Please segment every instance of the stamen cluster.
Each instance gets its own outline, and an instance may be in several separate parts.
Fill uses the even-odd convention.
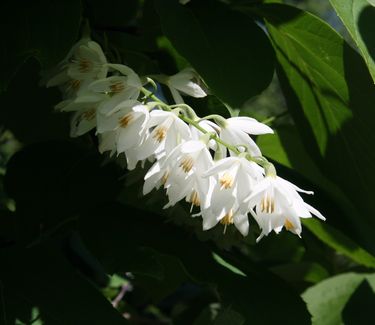
[[[71,136],[76,137],[95,129],[99,140],[99,148],[101,152],[109,151],[111,155],[125,154],[128,170],[134,169],[140,163],[143,167],[146,160],[153,162],[144,179],[143,194],[147,194],[155,188],[164,187],[168,200],[165,209],[184,199],[191,204],[191,212],[194,207],[199,210],[194,216],[202,217],[204,231],[210,229],[219,223],[224,224],[224,229],[233,224],[245,237],[249,230],[249,215],[253,217],[261,229],[259,239],[273,231],[277,233],[284,228],[298,235],[302,232],[300,218],[311,218],[312,214],[324,220],[323,216],[304,201],[298,192],[312,194],[277,176],[274,166],[263,157],[259,148],[250,135],[260,135],[274,132],[271,128],[250,117],[233,117],[226,119],[217,115],[199,118],[191,107],[184,103],[183,96],[204,97],[208,95],[198,74],[191,67],[171,76],[158,75],[151,78],[146,76],[142,77],[125,65],[108,62],[100,46],[88,38],[84,38],[74,45],[67,57],[57,68],[58,72],[47,82],[47,86],[60,86],[64,100],[56,105],[56,110],[73,112],[71,123]],[[168,86],[175,103],[167,104],[155,95],[150,89],[158,89],[155,80]]]

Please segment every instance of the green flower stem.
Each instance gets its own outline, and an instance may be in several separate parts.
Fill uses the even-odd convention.
[[[217,142],[218,143],[224,145],[225,147],[238,155],[241,154],[241,151],[235,146],[229,144],[222,140],[215,134],[210,134],[210,138]],[[209,132],[200,126],[199,123],[181,114],[179,117],[184,121],[189,124],[193,126],[203,133],[204,134],[210,133]]]

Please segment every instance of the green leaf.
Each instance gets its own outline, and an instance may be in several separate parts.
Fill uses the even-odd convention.
[[[375,315],[373,311],[373,307],[375,306],[375,294],[368,281],[364,279],[350,298],[344,309],[342,314],[345,325],[369,325],[375,323]]]
[[[373,274],[365,275],[367,274],[346,273],[327,279],[308,289],[302,295],[312,316],[312,325],[333,325],[342,324],[343,322],[341,314],[346,304],[352,295],[365,278],[370,283],[373,290],[375,286],[375,275]]]
[[[349,199],[333,184],[323,175],[309,156],[294,126],[285,126],[277,129],[276,135],[266,135],[259,137],[257,142],[261,149],[264,155],[281,164],[298,172],[314,184],[316,184],[322,189],[326,190],[337,203],[351,211],[352,211],[352,205]],[[375,257],[362,248],[356,242],[328,224],[331,215],[327,215],[328,221],[324,222],[314,219],[303,219],[303,225],[322,241],[330,247],[361,265],[371,268],[375,268]],[[294,154],[298,151],[298,155]]]
[[[351,259],[355,262],[361,265],[365,266],[369,268],[375,268],[375,257],[362,248],[357,244],[338,230],[332,227],[328,224],[316,219],[303,219],[303,225],[308,229],[323,242],[338,252],[346,256]]]
[[[373,36],[373,32],[375,27],[375,8],[369,4],[369,1],[365,0],[330,0],[331,4],[346,27],[362,54],[365,60],[375,83],[375,41]]]
[[[44,68],[49,68],[56,64],[65,57],[73,43],[77,40],[79,27],[81,16],[81,8],[80,1],[71,0],[65,1],[51,1],[45,0],[34,2],[21,2],[7,0],[2,2],[0,12],[0,16],[2,23],[1,35],[2,43],[0,53],[1,70],[2,74],[0,80],[0,92],[5,90],[10,80],[16,72],[29,57],[36,57]]]
[[[254,21],[242,14],[234,11],[217,1],[194,1],[184,6],[173,0],[156,0],[155,5],[160,18],[163,31],[178,52],[182,56],[198,71],[215,95],[228,104],[239,107],[248,99],[264,90],[272,79],[274,68],[274,54],[267,37],[260,27],[256,25]]]
[[[352,222],[365,233],[367,223],[374,224],[375,204],[372,193],[372,189],[375,182],[375,174],[372,167],[375,162],[375,135],[373,131],[375,124],[375,112],[372,108],[375,104],[375,88],[362,58],[329,26],[316,17],[293,7],[275,4],[261,7],[260,11],[267,19],[267,25],[276,51],[279,64],[278,72],[283,92],[286,97],[289,109],[304,140],[309,156],[313,158],[322,174],[342,189],[346,196],[350,197],[361,217],[357,218],[352,215]],[[368,240],[374,248],[373,236],[368,236]]]

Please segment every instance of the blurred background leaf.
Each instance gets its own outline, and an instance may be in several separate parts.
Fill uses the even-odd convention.
[[[42,0],[34,2],[22,1],[11,1],[7,0],[1,2],[0,9],[0,15],[2,23],[1,34],[2,43],[1,45],[0,58],[2,74],[0,80],[0,92],[4,91],[9,83],[20,68],[30,57],[35,57],[44,68],[51,68],[64,58],[79,35],[78,32],[81,19],[81,6],[80,1],[69,0],[67,1],[52,1]]]

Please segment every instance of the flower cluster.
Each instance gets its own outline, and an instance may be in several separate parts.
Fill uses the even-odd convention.
[[[200,216],[203,221],[203,230],[209,230],[219,223],[226,227],[233,224],[245,237],[249,230],[249,215],[255,219],[261,230],[259,239],[273,231],[277,233],[284,228],[298,235],[302,232],[300,218],[310,218],[313,214],[324,221],[324,217],[315,209],[304,201],[298,192],[312,194],[277,176],[274,166],[263,157],[259,148],[250,135],[273,133],[271,128],[250,117],[234,117],[226,119],[216,114],[199,118],[191,107],[184,103],[183,96],[205,97],[207,92],[196,72],[192,69],[186,69],[172,76],[141,77],[126,65],[109,63],[99,45],[88,38],[84,38],[75,45],[66,58],[57,68],[58,72],[47,82],[47,86],[59,86],[64,96],[64,100],[56,105],[56,110],[73,112],[71,127],[71,136],[77,137],[95,128],[99,141],[99,151],[126,155],[127,169],[132,170],[140,163],[143,167],[146,160],[154,163],[145,176],[143,193],[147,194],[155,188],[163,187],[168,197],[166,208],[174,205],[181,200],[185,200],[191,204],[191,208],[200,209],[194,216]],[[170,105],[159,99],[150,89],[159,89],[154,80],[167,86],[175,102]]]

